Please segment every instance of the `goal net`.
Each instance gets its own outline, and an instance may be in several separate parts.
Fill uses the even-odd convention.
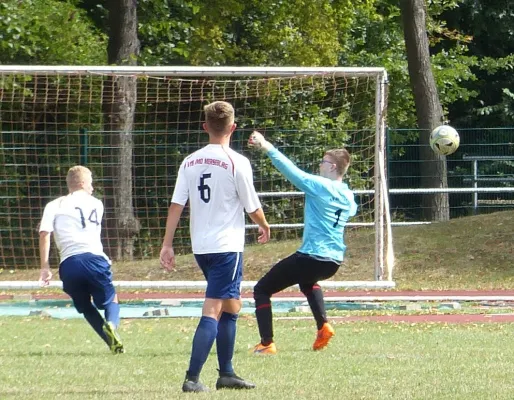
[[[375,256],[369,273],[370,281],[391,282],[394,262],[386,179],[385,151],[386,71],[381,68],[135,67],[110,67],[60,66],[56,67],[0,66],[0,115],[1,131],[0,154],[0,259],[3,270],[33,268],[39,266],[37,223],[47,202],[66,193],[65,175],[69,167],[78,164],[87,165],[94,173],[95,194],[103,199],[106,207],[104,233],[107,253],[115,260],[130,259],[139,260],[157,258],[164,233],[167,210],[179,166],[184,156],[206,144],[207,137],[203,131],[203,106],[210,101],[225,100],[235,105],[237,127],[231,146],[251,159],[254,170],[254,180],[275,238],[281,240],[301,238],[303,217],[303,196],[274,169],[267,158],[249,152],[246,144],[250,132],[257,128],[302,169],[316,174],[325,149],[347,147],[352,155],[352,163],[347,180],[356,193],[359,210],[347,227],[364,227],[374,231]],[[184,218],[176,236],[176,252],[181,253],[191,252],[187,222]],[[255,239],[255,226],[249,225],[249,243]]]

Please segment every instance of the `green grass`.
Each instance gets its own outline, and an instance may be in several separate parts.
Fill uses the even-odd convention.
[[[127,349],[127,354],[112,356],[83,320],[61,320],[30,318],[1,318],[0,323],[0,399],[173,399],[177,398],[250,399],[381,399],[432,399],[512,399],[514,366],[513,324],[460,325],[352,323],[336,324],[336,336],[326,350],[317,353],[311,350],[315,327],[312,321],[276,321],[276,337],[279,353],[273,357],[254,356],[248,351],[257,341],[258,334],[254,318],[240,318],[235,359],[236,372],[258,384],[256,390],[242,392],[226,391],[195,395],[183,395],[180,390],[189,357],[191,342],[197,320],[183,319],[124,320],[120,330]],[[213,389],[216,378],[217,357],[213,352],[204,368],[201,379]]]
[[[405,227],[397,227],[393,229],[396,264],[394,275],[398,290],[415,289],[514,289],[514,242],[513,237],[514,211],[504,211],[491,214],[458,218],[447,222],[428,225]],[[117,262],[113,266],[115,280],[202,280],[203,278],[191,254],[177,257],[177,269],[170,273],[161,270],[157,259],[134,262]],[[342,267],[333,280],[373,280],[374,233],[371,229],[349,229],[346,235],[347,253]],[[295,241],[273,241],[265,245],[257,245],[247,246],[245,253],[245,280],[257,280],[277,261],[295,251],[301,242]],[[17,270],[12,273],[4,270],[0,274],[0,280],[34,280],[38,278],[38,270]]]
[[[127,348],[127,354],[113,357],[83,319],[63,320],[14,317],[0,317],[0,399],[173,399],[177,398],[250,399],[335,399],[369,400],[464,399],[512,399],[514,366],[513,324],[468,324],[462,325],[358,322],[335,324],[337,335],[325,351],[313,352],[311,348],[315,333],[314,322],[309,320],[276,320],[275,335],[279,352],[276,357],[255,357],[249,351],[259,339],[254,317],[246,315],[239,319],[235,363],[236,371],[257,384],[257,389],[243,392],[215,391],[208,394],[186,395],[180,391],[188,361],[197,319],[147,319],[123,320],[120,331]],[[397,263],[394,277],[399,289],[514,289],[513,242],[514,211],[462,218],[426,226],[394,228],[394,240]],[[345,262],[334,280],[371,280],[373,268],[373,232],[367,229],[348,230],[346,238],[348,250]],[[169,274],[162,271],[157,260],[115,264],[113,268],[116,280],[195,280],[203,279],[191,255],[178,257],[177,270]],[[299,241],[283,241],[260,246],[248,246],[245,256],[245,280],[257,280],[277,261],[297,249]],[[214,390],[217,361],[213,351],[202,373],[202,381]],[[36,280],[38,270],[18,270],[13,273],[4,270],[0,275],[1,280]],[[463,312],[512,312],[512,309],[466,310],[427,309],[411,312],[415,314]],[[399,314],[401,311],[329,311],[329,315]]]

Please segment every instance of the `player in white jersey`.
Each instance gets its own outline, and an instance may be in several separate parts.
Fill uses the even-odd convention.
[[[348,219],[356,214],[357,208],[353,193],[342,180],[350,164],[350,155],[346,149],[336,149],[326,151],[320,163],[320,176],[307,173],[301,170],[269,142],[258,132],[253,132],[249,140],[249,145],[259,148],[266,153],[274,165],[288,180],[305,193],[304,228],[302,244],[297,252],[282,260],[272,267],[270,271],[261,278],[254,287],[256,314],[261,340],[254,348],[255,354],[275,354],[277,350],[273,338],[271,295],[297,283],[306,297],[316,322],[318,331],[313,347],[315,351],[325,347],[334,334],[334,330],[327,320],[322,291],[317,281],[330,278],[336,273],[343,259],[346,247],[343,238],[345,225]]]
[[[52,233],[60,258],[59,274],[63,284],[63,289],[72,299],[75,307],[85,318],[97,333],[107,344],[113,354],[124,353],[124,347],[116,330],[119,323],[119,306],[117,296],[112,281],[111,262],[104,252],[101,240],[101,224],[104,211],[103,203],[92,195],[92,175],[90,170],[82,166],[76,166],[69,169],[67,176],[68,195],[57,198],[46,205],[39,228],[40,242],[40,260],[41,264],[40,281],[41,286],[47,286],[52,277],[49,261],[50,240]],[[98,309],[105,309],[105,320],[100,314]]]
[[[235,128],[233,107],[229,103],[218,101],[205,106],[205,122],[203,127],[209,135],[209,144],[184,159],[180,167],[169,211],[160,259],[163,267],[171,271],[175,263],[173,239],[184,206],[189,200],[190,214],[190,230],[193,253],[207,281],[207,286],[202,313],[193,341],[190,363],[182,389],[186,392],[201,392],[209,390],[199,380],[199,374],[216,339],[219,373],[215,388],[250,389],[256,386],[235,375],[232,364],[236,332],[236,321],[241,308],[240,289],[242,278],[242,253],[244,249],[245,229],[245,210],[259,227],[259,243],[268,242],[270,230],[253,184],[253,172],[248,159],[229,148],[230,139]]]

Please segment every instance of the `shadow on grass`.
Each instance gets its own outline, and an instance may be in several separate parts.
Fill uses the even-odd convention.
[[[5,396],[14,396],[14,398],[23,399],[25,396],[34,394],[41,395],[56,395],[56,398],[61,397],[64,395],[80,395],[93,396],[101,398],[110,398],[106,396],[119,395],[135,396],[135,394],[156,395],[162,395],[162,390],[149,390],[145,388],[138,390],[131,387],[130,389],[107,390],[83,389],[75,388],[64,391],[61,389],[56,390],[48,389],[20,390],[0,391],[0,398],[4,400]],[[131,396],[126,398],[132,398]]]
[[[141,353],[128,353],[121,355],[111,355],[107,349],[106,352],[98,353],[94,353],[82,351],[75,352],[71,351],[55,351],[51,352],[45,351],[30,351],[26,352],[18,351],[12,351],[4,350],[0,357],[20,357],[18,358],[27,357],[69,357],[100,358],[102,359],[112,357],[113,359],[126,358],[142,358],[146,359],[151,358],[174,357],[178,356],[189,357],[190,355],[190,350],[169,352],[161,351]]]

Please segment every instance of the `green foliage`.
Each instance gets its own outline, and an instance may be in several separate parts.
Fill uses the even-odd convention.
[[[475,110],[478,116],[491,116],[500,120],[500,123],[510,126],[514,123],[514,93],[507,87],[501,89],[501,97],[496,104],[488,105],[483,105]],[[482,71],[486,72],[488,76],[499,76],[503,75],[507,77],[510,75],[509,72],[514,70],[514,54],[497,59],[489,57],[486,57],[481,60],[480,67]]]
[[[390,78],[389,103],[389,125],[397,127],[413,127],[416,119],[407,70],[400,18],[397,2],[392,0],[369,0],[361,2],[317,0],[313,1],[255,0],[246,1],[238,0],[203,2],[199,0],[140,0],[138,4],[139,37],[141,42],[140,63],[148,65],[302,65],[385,66]],[[2,33],[0,63],[103,64],[105,59],[106,15],[105,1],[80,0],[70,1],[45,0],[20,2],[9,0],[0,6],[0,25]],[[455,114],[452,104],[469,102],[485,90],[476,80],[476,68],[488,65],[488,74],[497,55],[508,60],[511,15],[505,12],[502,1],[491,1],[485,9],[483,1],[459,0],[427,2],[427,28],[432,46],[434,72],[444,109]],[[490,52],[492,62],[476,58],[488,49],[482,44],[485,30],[494,44]],[[481,107],[502,103],[500,91],[511,86],[504,84],[497,92],[495,103],[485,100]],[[395,137],[393,141],[398,142],[409,138]],[[104,32],[99,33],[93,23]]]
[[[141,62],[151,65],[175,65],[179,64],[204,65],[294,65],[325,66],[336,65],[343,47],[340,42],[348,37],[355,22],[355,14],[371,13],[373,1],[354,3],[347,1],[317,0],[313,1],[257,0],[243,1],[239,0],[202,2],[197,0],[185,1],[157,1],[148,0],[139,2],[139,31],[142,48]]]
[[[504,88],[502,92],[502,100],[500,103],[490,106],[485,106],[477,109],[477,114],[481,116],[499,115],[503,122],[507,124],[512,124],[514,121],[514,93],[510,90],[508,88]]]
[[[179,0],[169,1],[143,0],[138,3],[139,34],[141,45],[140,63],[152,65],[228,65],[383,66],[388,70],[390,81],[388,118],[390,127],[412,127],[416,125],[416,117],[408,74],[399,9],[395,0],[369,0],[362,2],[317,0],[313,1],[255,0],[246,1],[238,0],[204,2],[197,0]],[[478,60],[466,51],[471,38],[453,27],[449,27],[445,19],[448,13],[455,13],[461,1],[434,0],[428,3],[427,28],[433,48],[433,66],[444,109],[456,101],[466,101],[476,96],[478,91],[474,86],[475,74],[470,70]],[[105,14],[103,2],[77,1],[90,12],[94,21],[103,21]],[[401,142],[412,138],[394,137],[392,142]],[[464,82],[472,83],[465,87]]]
[[[138,3],[138,21],[139,25],[138,32],[141,43],[141,53],[140,57],[141,63],[148,65],[164,65],[169,64],[178,65],[189,64],[192,37],[195,33],[195,28],[193,25],[193,20],[200,10],[199,1],[157,1],[143,0]]]
[[[281,1],[268,0],[262,1],[252,0],[245,3],[245,7],[240,17],[233,24],[236,34],[232,43],[233,60],[226,59],[229,63],[235,61],[239,64],[262,65],[289,65],[312,66],[321,65],[328,66],[337,64],[337,55],[340,49],[340,45],[338,41],[338,30],[342,12],[335,7],[332,2],[324,0],[306,1]],[[352,7],[345,12],[352,12]]]
[[[339,64],[349,66],[382,66],[387,70],[389,82],[388,89],[388,125],[395,127],[411,127],[416,125],[416,117],[413,98],[409,80],[403,35],[400,18],[400,12],[396,2],[381,1],[375,1],[375,8],[371,10],[363,10],[355,15],[355,20],[351,30],[345,42],[345,48],[341,55]],[[394,143],[402,143],[410,138],[394,134],[390,139]]]
[[[440,103],[448,116],[448,105],[455,103],[457,101],[468,101],[476,96],[480,93],[471,86],[466,87],[462,83],[466,81],[476,81],[477,79],[471,68],[479,63],[477,57],[467,55],[467,46],[462,44],[457,44],[455,47],[448,50],[444,50],[436,54],[432,58],[434,75],[439,92]]]
[[[482,58],[480,64],[480,68],[484,71],[489,75],[493,75],[503,70],[507,72],[514,71],[514,53],[507,56],[499,58],[487,57]]]
[[[0,5],[0,64],[45,64],[49,65],[68,64],[88,65],[105,63],[106,57],[106,37],[96,30],[83,11],[78,9],[70,3],[53,0],[5,0]]]
[[[416,114],[408,72],[400,11],[396,1],[380,0],[375,2],[372,11],[356,13],[354,26],[345,44],[345,49],[341,56],[340,65],[365,66],[382,66],[386,68],[389,78],[388,103],[388,125],[397,128],[410,128],[416,126]],[[446,23],[440,16],[447,10],[455,7],[459,1],[433,1],[428,4],[427,28],[432,46],[432,65],[442,104],[444,108],[458,99],[467,99],[476,95],[476,91],[462,87],[462,81],[473,81],[475,77],[469,68],[476,64],[476,59],[467,55],[467,37],[446,27]],[[413,130],[393,131],[389,141],[396,144],[417,141],[417,132]],[[446,44],[450,43],[449,50],[434,47],[443,40]]]
[[[449,108],[453,120],[461,126],[473,127],[508,126],[512,126],[512,118],[509,113],[508,96],[505,91],[514,87],[514,76],[511,72],[513,68],[514,46],[514,14],[511,7],[501,0],[461,0],[459,7],[445,13],[444,16],[450,28],[471,36],[467,46],[469,56],[475,57],[476,61],[472,66],[471,71],[477,77],[477,81],[463,81],[458,83],[462,88],[475,92],[477,96],[456,100]]]

